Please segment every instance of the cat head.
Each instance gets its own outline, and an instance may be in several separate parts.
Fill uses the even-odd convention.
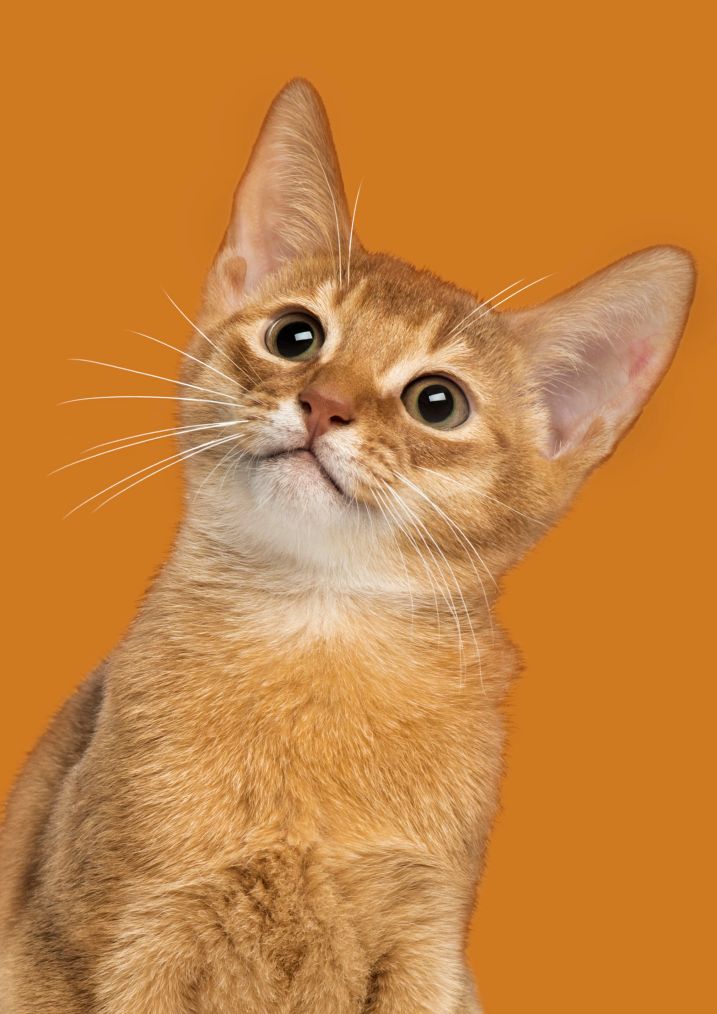
[[[564,509],[582,480],[610,452],[635,419],[672,359],[695,287],[692,258],[680,248],[656,247],[629,256],[544,304],[512,312],[497,312],[473,295],[392,257],[365,251],[356,236],[325,111],[315,90],[304,81],[293,81],[274,100],[235,196],[229,226],[208,277],[184,381],[203,391],[196,402],[186,402],[183,423],[196,428],[185,439],[190,511],[195,523],[264,552],[312,566],[366,574],[382,570],[426,582],[429,571],[451,569],[461,586],[485,582],[511,564]]]

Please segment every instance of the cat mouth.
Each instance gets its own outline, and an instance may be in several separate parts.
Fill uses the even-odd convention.
[[[345,492],[327,469],[318,459],[310,448],[296,448],[277,452],[262,457],[258,460],[263,462],[285,460],[291,460],[299,462],[305,462],[308,467],[317,472],[326,483],[332,487],[342,497],[346,496]]]

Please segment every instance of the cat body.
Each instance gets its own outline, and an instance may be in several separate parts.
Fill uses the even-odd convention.
[[[412,1011],[476,1010],[462,956],[481,857],[496,803],[502,739],[498,700],[513,663],[511,652],[485,640],[493,677],[484,694],[476,672],[446,682],[444,666],[457,663],[426,607],[415,615],[425,629],[418,649],[391,599],[323,602],[318,589],[294,596],[262,587],[262,580],[230,583],[208,545],[190,574],[176,556],[163,573],[128,638],[57,720],[76,734],[71,752],[38,818],[43,881],[23,884],[14,963],[34,970],[18,995],[17,1010],[46,1010],[46,973],[65,1011],[84,1010],[83,996],[111,1011],[349,1011],[394,1009],[369,998],[379,988],[403,994]],[[296,609],[299,624],[308,609],[320,614],[319,628],[289,629],[278,652],[275,635],[255,629],[256,611],[277,617]],[[421,676],[386,685],[386,671],[405,672],[407,664]],[[335,624],[346,633],[327,637],[326,624]],[[217,607],[207,609],[208,586]],[[371,654],[364,650],[371,629]]]
[[[491,615],[500,577],[563,512],[585,474],[610,452],[667,366],[689,307],[694,277],[688,255],[668,247],[636,254],[546,306],[500,315],[465,292],[392,258],[365,252],[354,238],[323,107],[309,85],[295,81],[277,97],[238,191],[230,227],[207,281],[202,308],[182,374],[181,455],[187,478],[184,518],[174,547],[124,640],[67,704],[29,760],[11,796],[2,841],[0,997],[6,1014],[218,1014],[222,1013],[475,1014],[480,1008],[463,956],[477,882],[498,798],[503,746],[502,700],[518,668],[515,651]]]

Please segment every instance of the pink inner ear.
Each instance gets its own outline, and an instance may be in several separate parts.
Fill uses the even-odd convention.
[[[654,340],[654,336],[650,336],[636,341],[628,348],[629,362],[628,376],[631,381],[642,374],[653,360],[655,355]]]
[[[580,444],[595,423],[593,451],[595,459],[605,455],[635,418],[672,358],[684,324],[694,290],[694,266],[690,255],[676,247],[652,247],[618,261],[541,306],[506,314],[511,326],[533,358],[535,379],[542,402],[549,412],[550,432],[547,439],[547,454],[557,456]]]
[[[609,337],[602,334],[585,339],[577,357],[555,363],[543,383],[544,398],[551,416],[553,434],[549,454],[555,456],[578,444],[595,421],[601,419],[617,434],[640,409],[668,356],[670,347],[654,330],[648,335],[633,333],[623,326],[619,331],[620,337]]]

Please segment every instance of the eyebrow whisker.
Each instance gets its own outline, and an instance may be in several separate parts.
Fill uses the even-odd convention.
[[[477,313],[484,308],[499,296],[520,284],[525,279],[521,278],[500,290],[492,296],[484,300],[480,300],[477,306],[455,325],[447,335],[446,338],[450,338]]]
[[[351,257],[355,223],[356,216],[359,199],[363,183],[363,179],[359,184],[356,195],[353,208],[348,244],[347,267],[347,288],[350,287]]]
[[[509,300],[514,298],[521,293],[551,277],[553,273],[551,272],[529,283],[505,297],[497,303],[487,308],[484,314],[482,314],[478,319],[491,313],[499,306]]]

